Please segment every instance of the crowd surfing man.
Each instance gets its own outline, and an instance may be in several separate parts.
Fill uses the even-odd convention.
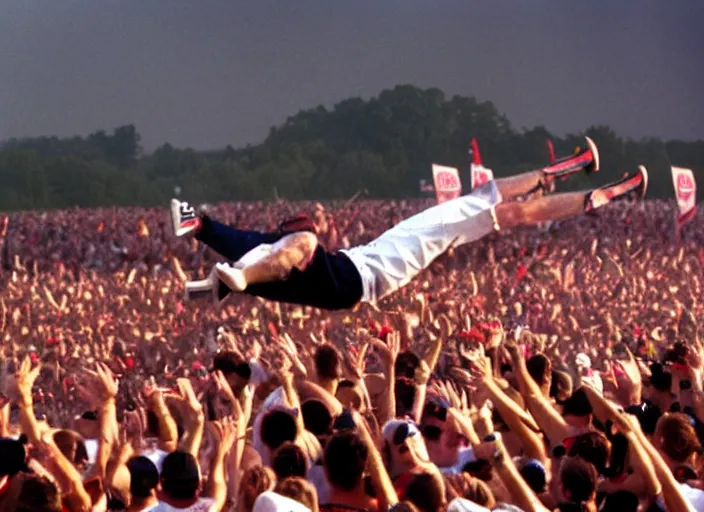
[[[321,246],[315,233],[315,226],[304,217],[283,223],[278,232],[266,233],[240,230],[220,223],[203,214],[198,215],[193,207],[176,199],[170,203],[175,236],[194,236],[232,263],[217,263],[206,280],[187,282],[186,295],[190,298],[206,294],[222,300],[232,291],[250,294],[274,301],[310,306],[328,310],[350,309],[362,302],[373,304],[403,287],[447,250],[471,243],[493,232],[564,219],[597,209],[615,200],[631,196],[642,198],[646,193],[648,177],[644,167],[616,182],[591,191],[558,194],[521,201],[515,200],[541,190],[546,192],[554,179],[583,171],[589,173],[599,170],[598,147],[587,137],[585,148],[545,168],[489,182],[466,195],[430,208],[401,222],[367,245],[331,252]]]

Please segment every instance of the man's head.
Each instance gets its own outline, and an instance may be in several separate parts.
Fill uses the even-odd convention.
[[[568,455],[573,457],[577,456],[590,463],[595,467],[600,474],[604,474],[607,465],[610,459],[611,453],[611,444],[606,436],[600,432],[589,432],[575,437],[568,451]]]
[[[88,455],[86,445],[84,439],[79,435],[77,433],[70,430],[59,430],[53,433],[53,438],[56,445],[65,457],[77,467],[83,467],[88,461]]]
[[[394,477],[404,472],[418,467],[419,463],[429,462],[429,457],[425,443],[421,434],[418,428],[412,421],[406,420],[391,420],[385,424],[382,430],[382,434],[384,439],[384,454],[391,476]]]
[[[305,401],[301,406],[301,412],[303,416],[304,424],[305,428],[319,439],[324,438],[330,434],[333,423],[333,417],[326,405],[320,401],[315,399],[311,399]]]
[[[450,467],[457,463],[460,448],[466,445],[466,438],[462,435],[454,418],[448,414],[448,406],[437,399],[431,399],[426,404],[424,408],[420,426],[431,461],[440,467]]]
[[[550,396],[554,398],[557,403],[561,404],[570,397],[573,391],[573,385],[572,378],[568,373],[561,371],[553,371],[552,376],[551,383]]]
[[[235,395],[237,396],[242,392],[249,381],[251,376],[251,369],[249,365],[237,352],[231,351],[224,351],[215,355],[213,362],[213,369],[218,370],[222,372]]]
[[[445,509],[446,505],[445,495],[443,482],[440,477],[440,475],[428,473],[421,473],[416,475],[405,490],[405,498],[411,502],[422,512],[434,512]]]
[[[55,483],[45,477],[30,473],[19,473],[10,480],[9,486],[2,503],[6,510],[11,510],[17,512],[60,512],[63,510],[61,493]]]
[[[131,459],[127,464],[130,475],[130,492],[133,498],[142,499],[150,497],[154,494],[159,482],[159,473],[157,468],[151,460],[143,456],[138,456]]]
[[[273,451],[277,449],[286,442],[291,442],[295,441],[298,435],[298,429],[295,418],[289,412],[282,409],[274,409],[265,413],[262,419],[260,431],[262,441],[269,449]]]
[[[670,413],[661,417],[656,426],[654,438],[654,444],[656,448],[672,462],[676,464],[684,464],[691,463],[695,457],[702,449],[689,416],[678,413]]]
[[[560,468],[560,477],[561,491],[565,500],[574,503],[583,503],[588,502],[594,499],[596,494],[596,487],[598,479],[598,474],[593,465],[578,457],[567,457],[562,460]]]
[[[354,490],[361,484],[368,457],[368,449],[356,433],[345,431],[332,436],[326,445],[324,455],[324,466],[329,483],[335,488],[347,491]]]
[[[563,415],[567,423],[576,427],[583,427],[587,426],[591,423],[592,411],[591,405],[585,392],[580,388],[575,391],[563,404]]]
[[[316,350],[314,357],[314,362],[316,373],[319,379],[324,380],[336,380],[341,378],[342,373],[340,356],[337,350],[332,345],[326,344],[318,347]]]
[[[290,477],[305,477],[307,470],[307,460],[306,456],[300,447],[289,441],[281,445],[274,454],[272,464],[272,468],[279,480]]]
[[[166,495],[175,500],[188,500],[195,499],[198,495],[201,483],[201,476],[199,467],[195,458],[189,453],[177,450],[171,453],[164,458],[160,478],[162,489]]]
[[[545,389],[549,389],[552,375],[552,368],[551,363],[547,356],[541,353],[538,353],[529,358],[526,363],[527,368],[530,375],[541,388]]]

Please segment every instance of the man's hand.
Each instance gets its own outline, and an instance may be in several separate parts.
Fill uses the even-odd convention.
[[[7,394],[12,397],[13,401],[17,402],[22,406],[30,406],[32,403],[32,388],[41,371],[41,365],[37,365],[32,369],[30,357],[26,357],[21,364],[19,369],[13,378],[8,378],[7,387]]]
[[[373,346],[377,349],[384,364],[387,368],[392,368],[400,352],[400,333],[396,331],[389,333],[386,342],[376,338],[370,340]]]

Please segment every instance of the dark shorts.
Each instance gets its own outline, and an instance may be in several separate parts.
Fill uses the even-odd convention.
[[[356,267],[345,254],[338,252],[328,252],[318,244],[310,264],[302,271],[295,268],[286,280],[250,285],[244,293],[273,301],[289,303],[329,310],[340,310],[352,308],[360,302],[363,292],[361,277]],[[281,234],[238,230],[204,217],[202,227],[196,238],[229,260],[234,263],[251,250],[262,244],[273,244],[281,238]],[[231,291],[221,282],[220,296],[223,298]]]

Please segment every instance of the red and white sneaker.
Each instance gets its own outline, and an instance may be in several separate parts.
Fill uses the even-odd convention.
[[[584,171],[589,174],[593,172],[598,172],[600,163],[598,150],[595,143],[589,137],[585,137],[586,144],[584,148],[578,149],[573,155],[559,159],[554,163],[547,167],[542,169],[543,173],[547,176],[555,178],[560,177],[564,177],[577,172]]]
[[[196,213],[194,208],[186,202],[182,202],[177,199],[171,199],[171,217],[175,236],[182,237],[195,232],[200,228],[200,219]]]
[[[606,205],[614,201],[622,200],[631,198],[639,200],[645,197],[647,191],[648,181],[648,173],[646,168],[641,165],[636,173],[624,176],[620,181],[601,187],[588,194],[586,198],[585,211],[589,212]]]

